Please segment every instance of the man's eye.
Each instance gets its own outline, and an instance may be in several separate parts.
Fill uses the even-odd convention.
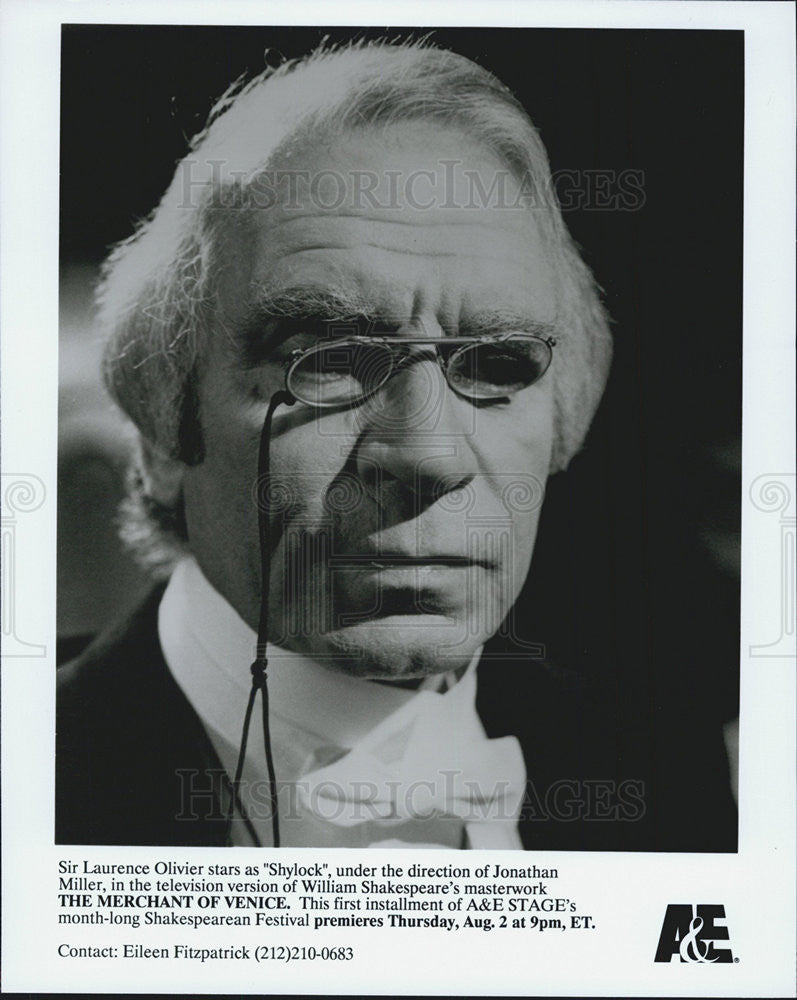
[[[365,384],[371,384],[383,380],[391,370],[393,364],[391,352],[382,346],[345,343],[323,346],[311,354],[305,361],[302,367],[320,376],[332,376],[351,377]]]
[[[382,344],[344,343],[325,344],[296,358],[289,372],[289,387],[300,400],[318,405],[332,405],[351,401],[376,391],[390,376],[394,364],[392,352]]]
[[[275,322],[264,338],[261,350],[261,362],[284,361],[297,351],[304,351],[349,337],[361,335],[363,322],[357,319],[349,320],[331,320],[324,318],[286,319]]]
[[[355,376],[359,366],[357,349],[350,346],[328,346],[317,350],[305,363],[304,368],[316,376],[329,379]]]
[[[464,394],[486,399],[512,395],[516,392],[535,383],[545,371],[550,359],[550,351],[542,341],[518,338],[514,343],[493,343],[479,344],[461,351],[453,358],[448,370],[449,383]]]
[[[528,362],[527,358],[523,358],[520,352],[513,352],[492,350],[493,351],[481,351],[477,357],[475,375],[476,377],[495,384],[505,385],[518,379],[519,368],[524,369]]]
[[[288,358],[295,352],[308,350],[318,345],[322,339],[316,330],[310,329],[303,329],[290,332],[286,332],[284,336],[278,337],[272,344],[272,348],[264,360],[273,360],[282,361]]]
[[[256,369],[265,364],[283,364],[296,351],[308,350],[319,342],[319,335],[315,328],[304,324],[300,325],[288,321],[271,322],[264,327],[247,332],[242,344],[242,362],[247,369]]]

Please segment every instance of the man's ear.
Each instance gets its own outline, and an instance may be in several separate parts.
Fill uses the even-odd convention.
[[[146,495],[164,507],[174,508],[180,497],[185,466],[180,460],[169,455],[158,447],[142,437],[139,442],[141,475]]]

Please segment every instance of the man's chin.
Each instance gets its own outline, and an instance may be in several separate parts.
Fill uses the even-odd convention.
[[[441,615],[418,614],[389,616],[339,629],[292,644],[293,648],[310,656],[327,666],[364,679],[400,680],[425,677],[467,667],[476,652],[488,637],[476,635],[461,621]]]

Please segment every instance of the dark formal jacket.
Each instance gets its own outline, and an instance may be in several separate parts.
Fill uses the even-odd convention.
[[[729,786],[727,761],[718,726],[697,715],[686,692],[676,717],[654,705],[631,704],[621,691],[598,685],[534,659],[485,654],[480,664],[477,707],[488,736],[517,735],[525,757],[528,781],[519,827],[525,849],[572,850],[736,851],[738,818]],[[56,728],[56,843],[67,844],[179,846],[223,846],[226,842],[226,778],[201,722],[169,672],[158,641],[157,611],[163,588],[157,588],[132,618],[92,643],[79,658],[59,670]]]

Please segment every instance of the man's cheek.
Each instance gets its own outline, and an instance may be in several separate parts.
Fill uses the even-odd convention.
[[[532,560],[539,520],[539,508],[518,514],[511,519],[506,548],[506,560],[504,571],[509,604],[513,603],[520,591],[528,574]]]
[[[272,558],[270,597],[272,613],[275,617],[272,633],[274,643],[292,648],[296,641],[313,634],[320,634],[328,629],[331,607],[328,584],[328,554],[329,548],[326,532],[316,524],[311,528],[299,514],[296,519],[281,527]]]

